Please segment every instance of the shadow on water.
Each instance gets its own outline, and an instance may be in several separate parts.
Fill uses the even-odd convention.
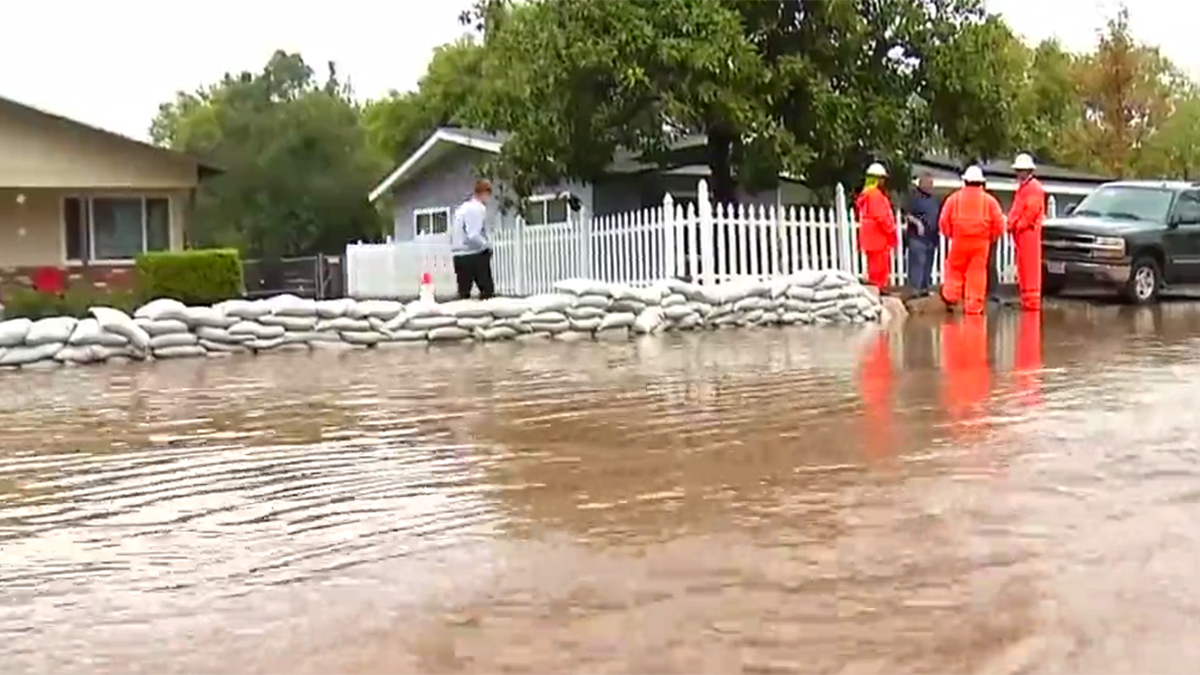
[[[1200,541],[1190,525],[1200,502],[1194,453],[1200,434],[1182,404],[1198,394],[1200,309],[1171,303],[1154,308],[1073,305],[1031,314],[911,321],[899,328],[725,331],[623,342],[477,345],[428,350],[420,346],[6,375],[0,421],[0,672],[616,672],[1192,672],[1200,663],[1189,629],[1200,587],[1192,578]]]

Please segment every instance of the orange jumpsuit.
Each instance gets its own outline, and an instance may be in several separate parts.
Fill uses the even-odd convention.
[[[892,440],[892,409],[893,367],[888,334],[881,331],[871,348],[863,359],[859,373],[859,387],[865,410],[866,438],[865,451],[871,459],[877,460],[889,457]]]
[[[889,198],[878,186],[865,189],[858,195],[855,204],[860,223],[859,234],[859,246],[865,255],[867,266],[867,277],[870,284],[881,290],[887,286],[890,275],[892,251],[895,246],[897,233],[894,213]]]
[[[973,440],[981,435],[977,424],[986,414],[985,406],[991,390],[991,374],[988,356],[988,338],[986,320],[983,316],[969,315],[944,323],[942,333],[942,367],[944,374],[942,389],[943,406],[948,413],[951,426],[951,434],[960,439]]]
[[[950,195],[943,204],[939,224],[940,231],[949,241],[949,250],[945,264],[945,277],[942,288],[944,301],[952,305],[962,300],[966,314],[982,314],[987,291],[989,246],[1003,233],[1004,217],[998,201],[978,185],[967,185]]]
[[[1031,177],[1020,184],[1015,194],[1008,218],[1008,228],[1014,242],[1015,248],[1020,300],[1023,309],[1034,311],[1041,310],[1041,252],[1042,229],[1045,216],[1046,195],[1042,186],[1036,178]]]
[[[1017,386],[1022,402],[1029,406],[1041,403],[1041,390],[1040,371],[1042,367],[1042,347],[1041,314],[1022,312],[1018,318],[1017,335],[1013,368]]]

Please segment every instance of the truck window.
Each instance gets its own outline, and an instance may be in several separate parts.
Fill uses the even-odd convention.
[[[1175,212],[1176,222],[1183,224],[1200,225],[1200,191],[1189,190],[1181,193],[1177,201],[1175,208]]]

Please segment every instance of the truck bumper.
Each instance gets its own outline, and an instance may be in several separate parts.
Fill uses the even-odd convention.
[[[1131,265],[1123,262],[1092,262],[1044,260],[1043,265],[1043,275],[1063,280],[1070,285],[1091,285],[1120,286],[1127,283],[1131,274]]]

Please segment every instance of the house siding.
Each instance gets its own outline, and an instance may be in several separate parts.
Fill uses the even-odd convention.
[[[415,214],[419,209],[447,208],[452,212],[469,197],[480,165],[493,156],[486,152],[464,147],[456,147],[421,173],[406,180],[392,191],[394,237],[398,242],[415,240]],[[501,211],[501,202],[507,191],[506,186],[501,181],[493,181],[493,190],[496,197],[488,206],[490,222],[497,223],[499,227],[512,227],[516,220],[515,213]],[[570,192],[579,198],[585,211],[591,212],[593,207],[593,191],[590,185],[561,184],[535,190],[535,194]]]

